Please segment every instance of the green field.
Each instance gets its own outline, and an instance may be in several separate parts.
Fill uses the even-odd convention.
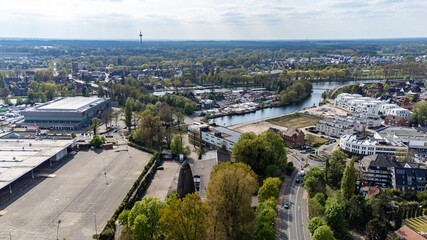
[[[306,136],[305,134],[305,141],[308,142],[309,142],[315,145],[316,144],[322,144],[330,140],[327,140],[329,139],[319,137],[311,134],[307,134]]]
[[[413,230],[417,232],[427,232],[427,217],[421,217],[419,218],[403,220],[403,225],[405,225],[412,229]]]
[[[280,117],[268,120],[267,121],[273,124],[285,127],[302,128],[303,128],[317,124],[322,118],[320,117],[299,113],[295,113],[293,114],[287,115]]]

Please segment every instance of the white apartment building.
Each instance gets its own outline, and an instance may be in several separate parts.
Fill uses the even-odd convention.
[[[339,137],[344,134],[353,134],[354,130],[354,125],[343,121],[339,121],[331,119],[324,119],[319,121],[320,122],[316,124],[316,131],[318,131],[326,135],[334,137]]]
[[[382,119],[379,115],[373,114],[354,113],[353,113],[346,117],[347,121],[351,123],[356,124],[356,122],[352,122],[352,118],[353,119],[356,121],[365,122],[369,128],[375,128],[381,126],[382,120]]]
[[[208,148],[215,149],[225,148],[227,151],[232,152],[232,149],[240,137],[241,133],[222,127],[218,127],[214,128],[210,127],[207,131],[201,131],[201,141],[204,146]]]
[[[380,100],[374,98],[364,97],[358,94],[340,93],[335,100],[335,106],[336,106],[349,111],[352,113],[359,113],[376,115],[380,114],[385,115],[389,115],[398,116],[407,119],[411,116],[412,112],[406,109],[402,108],[395,104],[390,104]]]
[[[367,155],[381,154],[394,155],[400,151],[408,151],[408,147],[403,143],[394,141],[390,142],[385,139],[374,139],[376,138],[368,139],[357,139],[356,135],[347,134],[340,137],[340,149],[346,152],[351,154],[362,155],[366,156]],[[400,155],[396,157],[401,157]]]

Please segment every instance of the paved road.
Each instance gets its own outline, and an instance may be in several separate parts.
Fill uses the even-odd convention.
[[[283,203],[287,201],[289,202],[289,209],[284,209],[282,206],[281,213],[281,226],[279,226],[281,230],[280,239],[293,240],[307,240],[311,238],[308,233],[307,224],[308,220],[307,205],[307,201],[306,196],[304,200],[304,189],[300,183],[296,183],[295,180],[300,177],[297,171],[294,171],[291,177],[287,187],[285,191],[285,195],[283,199]]]

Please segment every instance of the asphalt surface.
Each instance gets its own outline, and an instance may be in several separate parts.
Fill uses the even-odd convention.
[[[57,234],[60,239],[92,239],[92,235],[97,231],[99,233],[104,227],[107,221],[112,215],[152,155],[129,147],[129,151],[116,152],[117,149],[104,151],[83,151],[60,161],[66,161],[64,165],[52,172],[53,176],[39,181],[34,180],[34,185],[20,197],[6,206],[1,206],[0,227],[0,239],[56,239]],[[58,217],[61,221],[58,229]],[[125,145],[120,148],[126,150]]]
[[[308,220],[307,201],[306,196],[304,199],[304,189],[301,183],[297,183],[295,182],[298,177],[301,181],[298,170],[295,170],[291,176],[286,188],[285,191],[281,206],[279,209],[279,214],[280,218],[279,225],[279,239],[290,240],[306,240],[310,239],[307,227]],[[286,202],[289,202],[289,209],[285,209],[282,205]]]

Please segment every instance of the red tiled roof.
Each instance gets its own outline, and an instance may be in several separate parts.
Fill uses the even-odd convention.
[[[403,226],[395,232],[397,235],[405,239],[406,240],[423,240],[427,239],[425,238],[414,231],[408,227],[404,225],[405,226]]]

